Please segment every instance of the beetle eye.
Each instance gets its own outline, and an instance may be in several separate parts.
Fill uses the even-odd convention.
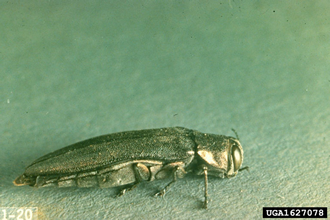
[[[242,158],[240,149],[236,146],[233,146],[232,151],[232,155],[234,167],[234,171],[236,172],[240,167],[242,163]]]

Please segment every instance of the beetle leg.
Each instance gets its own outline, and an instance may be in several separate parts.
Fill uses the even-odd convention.
[[[134,183],[134,184],[119,191],[119,192],[115,197],[117,198],[122,196],[127,192],[132,190],[135,189],[140,182],[138,182]]]
[[[207,167],[205,166],[203,167],[204,179],[205,186],[204,195],[204,208],[207,209],[208,199],[208,180],[207,171]]]
[[[177,181],[177,174],[180,168],[178,167],[180,166],[176,166],[173,170],[173,180],[164,187],[164,188],[154,195],[155,197],[158,196],[164,196],[166,192],[173,183]]]
[[[135,176],[136,182],[131,185],[130,186],[123,189],[118,193],[116,197],[118,197],[122,196],[127,192],[132,190],[136,188],[138,184],[142,181],[148,180],[150,176],[150,173],[148,167],[141,163],[138,163],[133,165],[134,174]]]
[[[237,175],[237,171],[236,173],[234,173],[231,175],[225,174],[226,177],[229,178],[235,177]],[[238,170],[239,171],[247,170],[249,173],[249,167],[247,166],[245,167],[244,167]]]
[[[247,170],[249,173],[249,168],[250,167],[246,166],[242,168],[237,171]]]

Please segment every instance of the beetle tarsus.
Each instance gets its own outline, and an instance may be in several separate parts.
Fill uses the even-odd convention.
[[[205,200],[203,204],[203,208],[206,209],[207,209],[208,200]]]
[[[161,197],[165,195],[166,191],[165,188],[161,190],[153,196],[156,196],[154,197],[160,196],[161,196]]]
[[[249,167],[247,166],[244,167],[238,170],[239,171],[247,170],[249,173]]]
[[[179,167],[177,166],[172,170],[174,170],[173,173],[173,180],[169,183],[161,190],[157,193],[156,192],[155,197],[158,196],[164,196],[168,190],[169,188],[173,183],[177,181],[177,173],[179,169]]]
[[[126,192],[131,191],[136,188],[139,183],[138,181],[137,183],[136,183],[133,185],[129,187],[125,188],[121,190],[120,191],[115,197],[116,198],[123,196]]]
[[[127,190],[125,189],[121,190],[120,191],[115,197],[116,198],[118,198],[122,196],[126,193]]]

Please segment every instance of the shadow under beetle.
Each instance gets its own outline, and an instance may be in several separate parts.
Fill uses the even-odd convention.
[[[63,187],[77,186],[82,187],[96,187],[107,188],[128,185],[128,187],[120,191],[119,196],[134,188],[142,181],[151,181],[173,177],[172,181],[154,196],[163,196],[170,185],[187,173],[192,172],[197,175],[205,175],[204,207],[207,208],[208,200],[208,175],[224,178],[235,177],[238,172],[249,167],[240,168],[243,161],[243,149],[238,139],[222,135],[208,134],[180,127],[166,128],[121,132],[88,139],[50,153],[38,159],[28,166],[23,174],[13,181],[16,186],[28,185],[36,187],[54,186]]]

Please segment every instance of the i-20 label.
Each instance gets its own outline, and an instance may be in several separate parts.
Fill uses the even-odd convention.
[[[38,213],[37,215],[38,208],[36,207],[1,207],[0,220],[9,220],[13,219],[18,220],[37,220],[38,218]]]

